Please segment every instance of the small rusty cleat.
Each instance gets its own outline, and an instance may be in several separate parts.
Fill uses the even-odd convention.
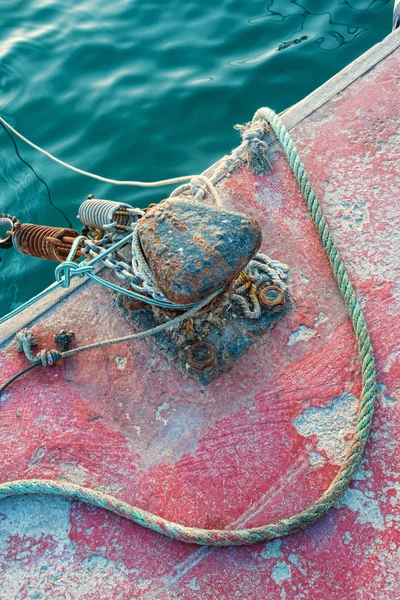
[[[142,249],[157,284],[160,289],[169,300],[177,304],[188,304],[198,302],[215,292],[228,286],[255,255],[261,245],[262,235],[259,225],[253,217],[234,212],[216,209],[210,205],[179,197],[166,200],[148,210],[138,223],[138,234]]]
[[[258,298],[261,306],[273,312],[277,312],[283,310],[285,307],[285,295],[281,288],[275,285],[268,285],[261,288],[258,294]]]

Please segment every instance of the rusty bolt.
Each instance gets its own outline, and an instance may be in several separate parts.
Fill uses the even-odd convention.
[[[188,347],[187,352],[187,362],[190,368],[196,371],[201,372],[206,370],[210,371],[214,369],[217,363],[216,349],[211,343],[199,342]]]
[[[258,298],[261,305],[262,306],[273,312],[277,312],[284,309],[285,305],[285,297],[284,293],[278,286],[272,285],[269,285],[262,287],[258,294]]]

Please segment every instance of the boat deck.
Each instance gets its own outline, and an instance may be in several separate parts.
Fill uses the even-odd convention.
[[[352,327],[301,193],[280,147],[273,146],[271,172],[258,178],[244,167],[217,187],[226,205],[257,217],[263,230],[263,252],[290,266],[290,289],[297,306],[237,361],[231,370],[206,386],[184,378],[144,341],[104,348],[66,360],[62,365],[46,370],[38,368],[13,384],[0,400],[0,481],[27,478],[57,478],[104,490],[173,521],[209,528],[238,528],[255,526],[286,517],[307,507],[326,489],[340,466],[355,419],[360,391],[360,370]],[[365,312],[377,363],[379,390],[373,428],[364,459],[350,487],[336,507],[312,527],[290,537],[249,547],[207,548],[176,542],[102,510],[61,498],[38,496],[10,498],[0,502],[0,598],[6,600],[127,600],[132,599],[311,600],[396,600],[400,584],[399,535],[399,453],[400,425],[398,405],[400,373],[399,354],[399,110],[400,34],[398,30],[306,99],[283,114],[316,191]],[[37,336],[41,347],[53,347],[52,335],[63,326],[74,330],[77,346],[130,333],[130,326],[115,308],[111,292],[87,282],[66,293],[61,290],[1,327],[0,373],[3,381],[28,364],[26,358],[17,352],[11,336],[28,323]]]

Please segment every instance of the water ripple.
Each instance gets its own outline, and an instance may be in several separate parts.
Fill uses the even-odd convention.
[[[279,111],[299,100],[387,34],[391,26],[391,0],[246,0],[197,1],[191,0],[116,0],[109,2],[94,0],[72,3],[68,0],[3,0],[0,36],[0,112],[28,138],[63,159],[85,169],[116,178],[152,180],[201,171],[238,143],[237,133],[232,128],[235,123],[247,121],[259,105],[270,105]],[[79,204],[88,193],[141,205],[162,199],[170,190],[117,189],[70,172],[18,143],[23,163],[5,133],[0,128],[0,211],[13,213],[23,219],[63,226],[66,220],[57,207],[78,227],[76,216]],[[1,314],[51,283],[55,265],[9,252],[0,254]]]

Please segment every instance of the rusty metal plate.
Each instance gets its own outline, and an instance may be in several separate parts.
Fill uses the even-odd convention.
[[[264,306],[258,319],[253,320],[245,317],[241,308],[236,302],[232,301],[210,313],[203,313],[193,324],[193,318],[183,323],[182,329],[176,332],[164,331],[145,340],[159,352],[185,377],[194,378],[202,384],[207,385],[222,373],[227,372],[258,338],[271,329],[293,307],[293,300],[290,294],[281,292],[273,306]],[[119,296],[116,303],[137,332],[156,327],[165,321],[161,312],[157,316],[154,310],[148,305],[127,302]],[[266,286],[272,290],[275,286]]]

